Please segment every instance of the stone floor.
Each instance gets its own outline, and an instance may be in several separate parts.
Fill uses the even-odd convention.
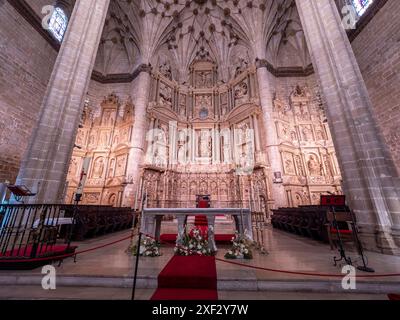
[[[134,258],[126,253],[129,240],[78,256],[77,263],[68,258],[57,270],[57,279],[58,289],[54,292],[44,292],[40,285],[42,276],[40,269],[29,271],[0,271],[0,298],[74,298],[123,299],[128,298],[132,281]],[[218,285],[221,299],[343,299],[385,299],[387,293],[400,293],[400,277],[380,278],[357,278],[357,290],[349,292],[341,288],[341,278],[329,277],[296,275],[252,269],[217,261]],[[341,274],[341,268],[333,266],[333,256],[337,255],[337,251],[331,251],[329,245],[273,229],[268,225],[263,232],[264,245],[268,254],[255,253],[253,261],[239,261],[246,265],[267,268],[312,273]],[[157,276],[173,255],[173,247],[162,246],[162,256],[157,258],[141,258],[139,266],[138,299],[148,299],[157,285]],[[400,257],[367,252],[368,262],[379,274],[388,273],[400,273]],[[91,248],[129,236],[129,231],[126,231],[79,243],[79,250]],[[217,233],[229,233],[233,231],[231,222],[221,220],[217,227]],[[177,225],[170,222],[163,224],[163,233],[174,233]],[[353,249],[349,248],[349,253],[356,265],[362,263]],[[222,259],[229,246],[221,246],[216,257]],[[357,275],[366,275],[358,271]]]

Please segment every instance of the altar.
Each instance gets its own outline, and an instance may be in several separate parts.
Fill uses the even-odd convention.
[[[162,218],[167,215],[172,216],[176,216],[178,223],[178,230],[177,244],[181,243],[184,233],[187,216],[203,215],[207,217],[208,227],[208,237],[210,248],[214,251],[218,251],[215,242],[215,235],[214,233],[216,216],[223,215],[230,215],[234,217],[237,232],[244,233],[253,241],[251,213],[250,209],[242,208],[244,209],[236,208],[144,208],[141,223],[141,233],[152,236],[159,241],[160,239]]]

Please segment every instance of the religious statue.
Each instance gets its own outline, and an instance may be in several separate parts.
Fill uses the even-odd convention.
[[[289,128],[288,125],[283,125],[282,128],[281,133],[281,137],[285,139],[289,138],[288,137],[289,132]]]
[[[300,85],[296,85],[296,88],[295,86],[293,93],[292,91],[292,96],[295,97],[306,97],[306,93],[305,89],[300,87]]]
[[[248,86],[246,82],[244,81],[240,83],[235,90],[235,99],[241,100],[242,99],[246,97],[248,93]]]
[[[213,86],[212,81],[212,73],[207,71],[198,72],[196,76],[196,86],[202,88],[209,88]]]
[[[171,104],[172,102],[172,89],[168,86],[163,83],[160,83],[160,88],[159,86],[160,92],[160,104],[162,105],[167,104]]]
[[[328,155],[324,155],[323,158],[326,170],[327,175],[331,177],[335,176],[334,175],[334,173],[330,158],[330,156]]]
[[[297,141],[297,135],[295,131],[291,131],[290,135],[291,137],[291,141]]]
[[[323,127],[319,126],[316,129],[316,134],[317,140],[325,140],[325,136]]]
[[[304,141],[308,141],[312,140],[311,133],[309,129],[310,128],[304,127],[302,130],[303,135],[303,139]]]
[[[321,167],[319,162],[314,155],[311,155],[307,164],[308,164],[308,168],[311,176],[321,176]]]
[[[236,77],[245,71],[248,67],[248,63],[245,59],[241,58],[239,58],[236,64],[235,74],[234,77]]]
[[[102,125],[106,126],[109,125],[110,118],[111,116],[111,112],[110,110],[106,110],[105,112],[104,110],[103,119]]]
[[[80,146],[81,147],[82,147],[84,143],[85,133],[84,131],[80,130],[79,129],[76,140],[76,145]]]
[[[186,164],[188,159],[187,158],[186,147],[184,143],[179,143],[178,148],[178,164]]]
[[[126,156],[127,155],[125,155],[117,158],[115,174],[115,176],[123,176],[125,174]]]
[[[229,195],[228,194],[228,191],[227,184],[224,182],[222,182],[220,186],[220,193],[225,196]]]
[[[172,71],[170,65],[169,66],[168,62],[164,62],[164,63],[160,65],[159,70],[160,73],[164,76],[170,80],[172,80]]]
[[[104,159],[101,157],[95,161],[93,172],[92,178],[102,178],[104,171]]]
[[[200,188],[200,193],[202,194],[206,194],[208,190],[207,190],[208,188],[207,183],[203,181],[202,183],[201,181]]]
[[[92,134],[89,139],[89,145],[91,146],[95,145],[95,140],[96,138],[94,134]]]
[[[69,171],[68,174],[73,177],[75,177],[77,173],[78,166],[78,162],[76,158],[72,158],[70,165]]]
[[[224,142],[223,147],[223,159],[226,164],[230,163],[231,157],[231,148],[229,142]]]
[[[222,108],[221,114],[224,115],[227,113],[227,105],[223,105]]]
[[[185,116],[186,114],[186,106],[184,105],[180,105],[179,113],[181,116]]]
[[[107,146],[108,144],[108,139],[109,137],[107,132],[102,132],[100,138],[100,142],[102,146]]]
[[[212,145],[212,139],[209,131],[202,131],[200,136],[199,139],[199,157],[211,157]]]

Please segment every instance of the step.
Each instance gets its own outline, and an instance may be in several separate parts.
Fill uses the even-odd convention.
[[[198,289],[193,289],[171,288],[161,288],[156,291],[150,300],[163,301],[169,300],[173,300],[194,301],[192,300],[201,301],[214,301],[218,300],[218,293],[216,290]]]

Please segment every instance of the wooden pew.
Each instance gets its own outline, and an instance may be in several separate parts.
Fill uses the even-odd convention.
[[[73,228],[73,240],[80,241],[90,238],[92,238],[111,233],[131,228],[134,216],[132,209],[128,208],[116,208],[108,206],[87,206],[83,205],[76,208],[76,223]],[[66,216],[71,217],[74,215],[75,207],[67,205],[63,207],[66,212]]]
[[[333,248],[334,242],[338,240],[337,231],[333,229],[333,218],[330,207],[324,206],[301,206],[297,208],[281,208],[273,210],[273,214],[271,220],[273,227],[279,229],[296,234],[312,238],[320,241],[329,242]],[[337,220],[339,224],[340,236],[341,234],[344,241],[355,241],[351,230],[348,226],[351,221],[351,215],[348,207],[344,206],[337,209]]]

